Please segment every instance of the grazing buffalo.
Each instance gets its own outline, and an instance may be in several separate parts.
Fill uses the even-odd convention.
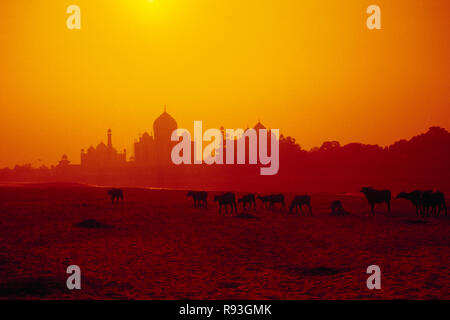
[[[270,203],[269,198],[271,197],[267,196],[258,196],[257,199],[261,200],[262,204],[264,208],[267,208]]]
[[[310,215],[312,215],[311,198],[309,195],[300,195],[302,196],[296,195],[298,196],[295,196],[291,203],[291,204],[289,207],[289,211],[292,212],[295,206],[295,210],[297,214],[299,208],[300,210],[301,215],[303,213],[302,206],[305,205],[309,208]]]
[[[249,209],[251,209],[253,207],[254,210],[256,210],[256,206],[255,195],[253,194],[248,194],[238,199],[238,203],[242,203],[243,205],[243,210],[245,210],[247,206],[247,204],[249,205]]]
[[[282,209],[286,210],[285,203],[285,198],[283,194],[271,194],[273,195],[263,196],[258,196],[258,200],[259,198],[262,202],[264,206],[270,205],[270,208],[273,208],[273,205],[280,202]]]
[[[388,207],[388,211],[390,211],[391,191],[389,190],[377,190],[371,187],[363,187],[360,192],[364,194],[368,201],[371,207],[371,212],[374,213],[374,205],[377,203],[382,203],[386,202]]]
[[[417,215],[422,214],[423,202],[423,197],[424,191],[416,190],[415,191],[409,192],[402,192],[398,194],[396,198],[399,199],[404,199],[408,200],[415,206]]]
[[[429,212],[431,208],[431,214],[434,214],[438,216],[440,215],[441,210],[445,210],[446,217],[447,215],[447,210],[444,193],[443,193],[439,191],[434,192],[430,191],[425,191],[423,194],[423,211],[425,215],[425,212],[427,216],[429,216]]]
[[[220,195],[216,195],[214,198],[214,201],[219,203],[219,213],[220,215],[222,206],[225,206],[225,213],[228,213],[227,206],[230,205],[231,207],[231,214],[233,211],[237,212],[235,195],[234,193],[228,192],[229,193],[224,193]]]
[[[116,198],[118,202],[120,199],[123,203],[123,191],[120,189],[115,188],[107,191],[107,193],[110,197],[113,204],[114,202],[114,201]]]
[[[190,197],[192,197],[194,202],[194,208],[196,208],[198,206],[207,208],[207,199],[208,193],[204,191],[188,191],[187,195],[185,196]]]
[[[333,200],[330,207],[331,211],[331,215],[336,216],[341,216],[350,214],[343,208],[343,205],[341,201],[339,200]]]

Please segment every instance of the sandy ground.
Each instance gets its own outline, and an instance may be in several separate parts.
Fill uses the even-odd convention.
[[[391,213],[387,213],[385,206],[378,206],[376,215],[370,215],[366,200],[359,195],[312,194],[314,216],[300,216],[262,209],[259,203],[256,211],[251,213],[259,219],[246,219],[220,215],[210,193],[208,209],[194,209],[191,198],[186,198],[184,191],[125,189],[125,204],[110,204],[104,188],[65,186],[31,186],[27,187],[0,187],[0,299],[55,299],[323,299],[450,299],[450,216],[424,219],[417,217],[411,205],[403,200],[393,200]],[[73,264],[80,265],[82,272],[82,290],[69,291],[66,287],[66,267]],[[366,288],[367,267],[373,264],[380,265],[382,273],[382,290],[371,291]],[[351,215],[344,217],[329,216],[329,204],[336,199],[340,199]],[[87,219],[94,219],[112,228],[81,228],[74,225]],[[289,202],[293,195],[286,195]]]

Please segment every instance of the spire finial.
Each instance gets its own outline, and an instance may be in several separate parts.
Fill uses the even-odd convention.
[[[166,112],[166,105],[164,105],[164,112]]]

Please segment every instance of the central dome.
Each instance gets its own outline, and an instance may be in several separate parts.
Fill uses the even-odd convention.
[[[155,120],[153,124],[154,136],[155,140],[159,140],[162,139],[170,141],[170,138],[173,131],[177,129],[177,123],[175,119],[164,110],[164,112]]]

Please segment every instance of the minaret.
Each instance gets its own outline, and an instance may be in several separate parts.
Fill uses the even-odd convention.
[[[108,145],[107,145],[110,150],[112,147],[112,133],[111,129],[108,129]]]
[[[80,164],[83,166],[85,164],[85,160],[86,154],[84,149],[81,150],[80,160]]]

